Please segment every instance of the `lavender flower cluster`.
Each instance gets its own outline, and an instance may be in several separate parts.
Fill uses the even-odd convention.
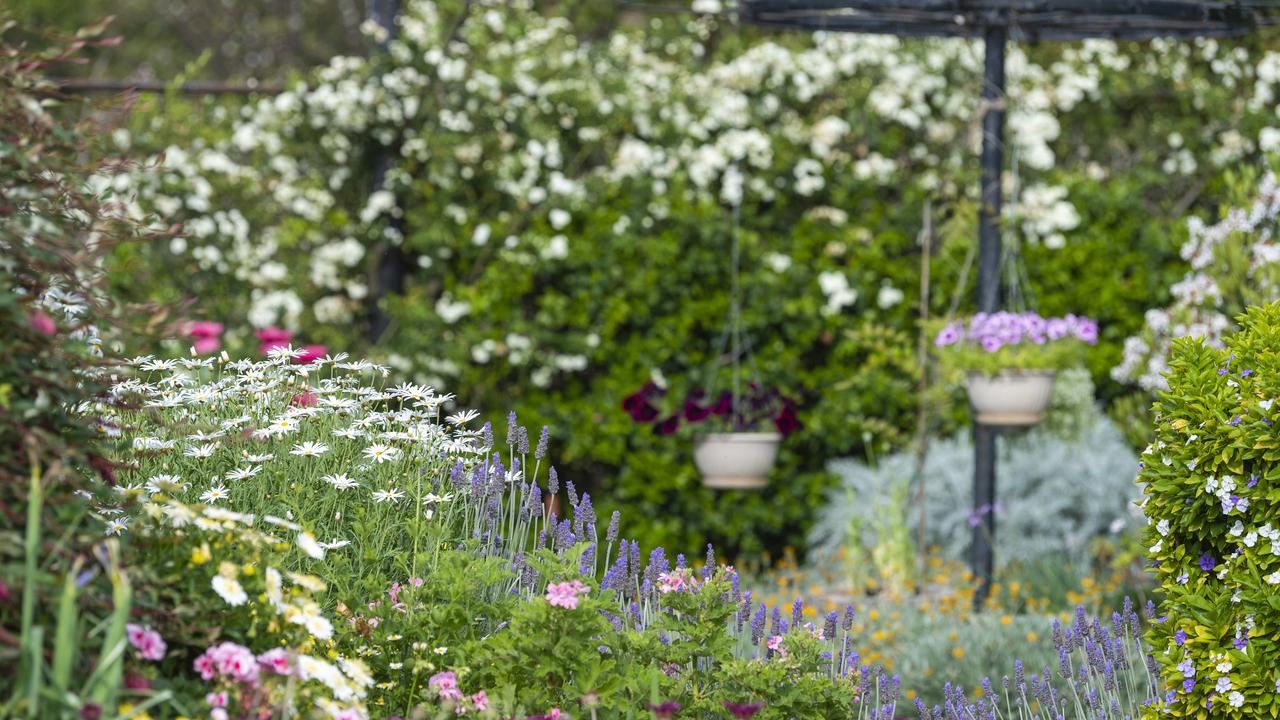
[[[1154,605],[1148,604],[1144,620],[1127,597],[1122,611],[1113,613],[1109,625],[1088,616],[1083,607],[1077,607],[1074,621],[1067,625],[1054,621],[1053,639],[1058,655],[1057,668],[1044,665],[1040,673],[1029,674],[1021,661],[1015,663],[1013,678],[1003,676],[999,691],[989,678],[983,680],[980,697],[971,699],[959,688],[949,684],[944,688],[944,702],[930,709],[917,699],[916,708],[922,720],[969,720],[973,718],[1001,718],[1024,717],[1087,720],[1137,717],[1140,708],[1158,702],[1162,683],[1155,662],[1143,640],[1145,623],[1154,621]]]
[[[1098,338],[1098,326],[1096,322],[1086,317],[1069,314],[1063,317],[1045,318],[1034,312],[1013,313],[1009,312],[977,313],[966,322],[959,321],[948,324],[936,336],[934,342],[936,347],[947,347],[963,341],[977,345],[989,352],[995,352],[1004,347],[1023,345],[1044,345],[1049,342],[1063,340],[1078,340],[1091,345],[1096,343]]]

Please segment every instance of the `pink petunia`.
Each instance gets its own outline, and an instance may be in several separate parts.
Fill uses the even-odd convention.
[[[264,355],[268,354],[272,349],[289,345],[293,337],[293,332],[284,329],[273,327],[258,329],[254,333],[260,342],[259,352]]]
[[[217,351],[221,346],[220,340],[216,337],[199,337],[193,342],[192,346],[197,354],[208,354]]]

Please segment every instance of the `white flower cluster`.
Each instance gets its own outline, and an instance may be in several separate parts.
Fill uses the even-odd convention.
[[[1173,302],[1169,307],[1152,309],[1146,313],[1143,333],[1126,339],[1122,361],[1111,372],[1116,380],[1136,383],[1146,390],[1155,391],[1168,388],[1163,374],[1169,369],[1167,360],[1172,339],[1182,337],[1196,337],[1215,347],[1222,347],[1223,336],[1234,327],[1231,318],[1244,310],[1241,299],[1251,305],[1280,298],[1280,249],[1274,233],[1280,218],[1280,183],[1272,172],[1261,178],[1256,194],[1247,206],[1231,208],[1219,222],[1209,225],[1194,216],[1188,220],[1188,238],[1181,249],[1181,257],[1188,262],[1190,269],[1183,279],[1171,287]]]

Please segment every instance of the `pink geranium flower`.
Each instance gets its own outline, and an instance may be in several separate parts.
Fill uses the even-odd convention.
[[[162,660],[165,654],[167,646],[160,634],[149,627],[131,623],[126,625],[127,637],[130,643],[142,659],[154,661]]]
[[[549,584],[545,596],[546,600],[552,605],[572,610],[577,608],[579,600],[579,594],[589,590],[588,586],[577,580]]]
[[[428,682],[428,687],[436,692],[438,697],[444,700],[457,701],[462,698],[462,694],[458,687],[456,675],[450,671],[437,673],[430,678]]]
[[[185,334],[193,339],[193,348],[197,354],[205,354],[213,352],[220,348],[220,337],[225,327],[220,323],[209,321],[195,321],[187,324],[185,328]]]

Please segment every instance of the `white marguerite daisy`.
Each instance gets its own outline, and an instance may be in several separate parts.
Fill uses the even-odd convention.
[[[107,522],[105,530],[107,535],[118,536],[127,530],[128,517],[116,517]]]
[[[220,573],[212,579],[212,586],[215,592],[226,602],[232,606],[240,606],[247,602],[248,596],[243,587],[235,578]]]
[[[208,503],[214,503],[229,498],[229,492],[225,486],[219,484],[207,490],[199,496],[201,500]]]
[[[472,409],[468,409],[448,416],[445,421],[454,426],[459,426],[467,423],[473,420],[479,416],[478,412]]]
[[[297,535],[296,541],[297,545],[305,554],[314,559],[323,559],[325,554],[324,549],[310,532],[302,532]]]
[[[329,450],[328,446],[322,443],[311,441],[307,441],[299,444],[295,444],[289,454],[305,457],[315,457],[325,453]]]
[[[344,473],[338,473],[322,476],[322,480],[339,490],[344,490],[359,486],[359,482],[349,477]]]
[[[390,462],[398,458],[400,454],[400,450],[389,445],[383,444],[373,444],[365,449],[364,453],[366,457],[379,463]]]
[[[404,492],[395,488],[389,488],[386,490],[373,491],[373,497],[376,502],[393,502],[405,498]]]
[[[233,470],[225,474],[225,479],[233,481],[246,479],[255,476],[261,469],[262,465],[250,465],[246,467]]]
[[[210,458],[217,448],[217,443],[208,443],[201,445],[195,445],[187,448],[184,452],[184,456],[195,458]]]

